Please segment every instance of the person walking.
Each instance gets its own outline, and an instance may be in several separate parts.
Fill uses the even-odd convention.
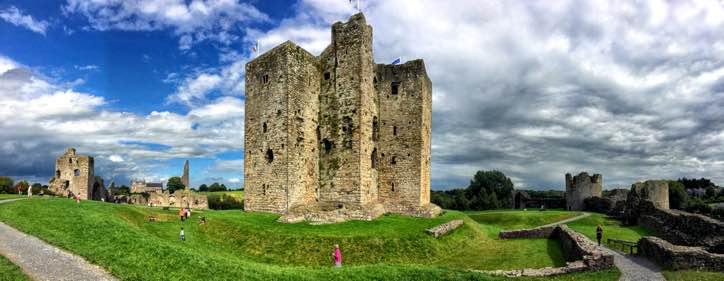
[[[78,204],[80,204],[81,199],[80,195],[75,195],[75,199]]]
[[[30,185],[27,190],[27,194],[28,198],[32,198],[32,188]]]
[[[185,241],[185,234],[184,229],[185,228],[181,227],[180,235],[180,239],[181,241]]]
[[[180,209],[178,214],[180,218],[181,222],[185,221],[185,217],[186,213],[184,208]]]
[[[335,264],[335,267],[341,267],[342,265],[342,256],[341,251],[338,244],[335,244],[335,250],[333,255]]]
[[[596,237],[598,242],[598,246],[602,245],[601,244],[601,241],[603,233],[603,229],[601,225],[599,224],[598,223],[596,230]]]

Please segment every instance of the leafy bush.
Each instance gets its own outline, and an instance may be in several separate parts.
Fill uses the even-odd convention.
[[[685,210],[688,212],[703,214],[710,214],[712,211],[712,207],[707,204],[702,200],[698,198],[693,198],[688,201]]]
[[[711,213],[711,217],[712,217],[719,220],[724,220],[724,208],[718,207],[719,208],[714,208],[712,212]]]
[[[444,209],[465,210],[482,210],[495,209],[510,206],[513,188],[513,182],[501,172],[493,170],[494,171],[478,171],[473,177],[469,186],[465,189],[456,189],[444,191],[431,191],[431,202],[437,205]]]
[[[231,196],[224,194],[219,195],[217,194],[211,194],[207,195],[208,205],[210,209],[220,210],[237,209],[243,209],[243,201]]]

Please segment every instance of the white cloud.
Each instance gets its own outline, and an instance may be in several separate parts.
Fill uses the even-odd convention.
[[[251,5],[234,0],[196,0],[192,1],[176,0],[134,0],[130,1],[120,0],[99,1],[89,0],[68,0],[63,7],[64,14],[79,14],[85,17],[93,29],[102,31],[109,30],[143,31],[160,30],[172,30],[179,38],[179,49],[186,50],[191,48],[193,44],[206,40],[210,40],[228,45],[238,38],[234,33],[238,31],[237,24],[269,21],[269,17]]]
[[[206,102],[208,95],[215,93],[225,96],[241,96],[244,92],[244,67],[247,60],[240,60],[221,68],[209,70],[194,74],[187,77],[183,80],[174,94],[170,95],[167,99],[168,102],[174,102],[191,106]],[[176,75],[166,79],[169,80],[175,79]]]
[[[46,31],[49,25],[47,21],[43,20],[39,21],[35,19],[30,15],[26,15],[20,10],[16,6],[11,6],[3,10],[0,10],[0,18],[14,25],[26,28],[34,32],[44,35],[46,34]]]
[[[212,157],[219,153],[240,150],[243,146],[243,101],[233,97],[218,98],[215,102],[185,114],[163,111],[154,111],[146,115],[115,111],[104,109],[107,104],[105,99],[90,93],[79,92],[65,85],[50,82],[9,58],[0,56],[0,69],[6,69],[0,73],[0,132],[0,158],[7,159],[0,164],[3,174],[21,176],[49,175],[55,158],[67,147],[76,147],[81,154],[88,154],[107,161],[96,161],[96,174],[108,178],[122,176],[137,178],[159,179],[166,176],[158,173],[162,167],[164,160],[179,158]],[[238,111],[228,106],[239,106]]]
[[[228,179],[228,182],[233,183],[240,183],[241,181],[241,179],[237,178],[232,178]]]

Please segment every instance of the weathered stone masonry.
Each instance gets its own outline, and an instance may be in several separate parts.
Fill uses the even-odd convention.
[[[372,53],[372,30],[362,14],[356,14],[345,23],[338,22],[332,25],[332,42],[317,58],[289,41],[276,47],[246,65],[245,146],[245,209],[286,214],[306,214],[333,211],[351,219],[371,219],[388,212],[422,216],[433,216],[440,212],[440,208],[430,203],[431,85],[422,60],[416,60],[400,65],[375,65]]]
[[[55,171],[54,175],[49,182],[49,189],[57,195],[61,196],[74,195],[80,195],[81,198],[87,200],[98,200],[105,199],[108,195],[105,189],[102,178],[94,176],[94,161],[93,157],[82,155],[77,155],[75,148],[68,148],[60,157],[56,159]]]
[[[584,199],[592,197],[602,197],[602,176],[599,174],[594,174],[593,176],[589,176],[586,172],[583,172],[574,177],[568,173],[565,175],[566,185],[565,197],[567,210],[582,210],[584,206]]]

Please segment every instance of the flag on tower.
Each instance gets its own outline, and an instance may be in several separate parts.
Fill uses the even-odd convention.
[[[401,62],[401,58],[400,57],[396,58],[395,60],[393,60],[391,64],[394,65],[400,64]]]
[[[260,45],[259,40],[257,40],[255,45],[251,48],[252,53],[254,53],[257,57],[260,50]]]

